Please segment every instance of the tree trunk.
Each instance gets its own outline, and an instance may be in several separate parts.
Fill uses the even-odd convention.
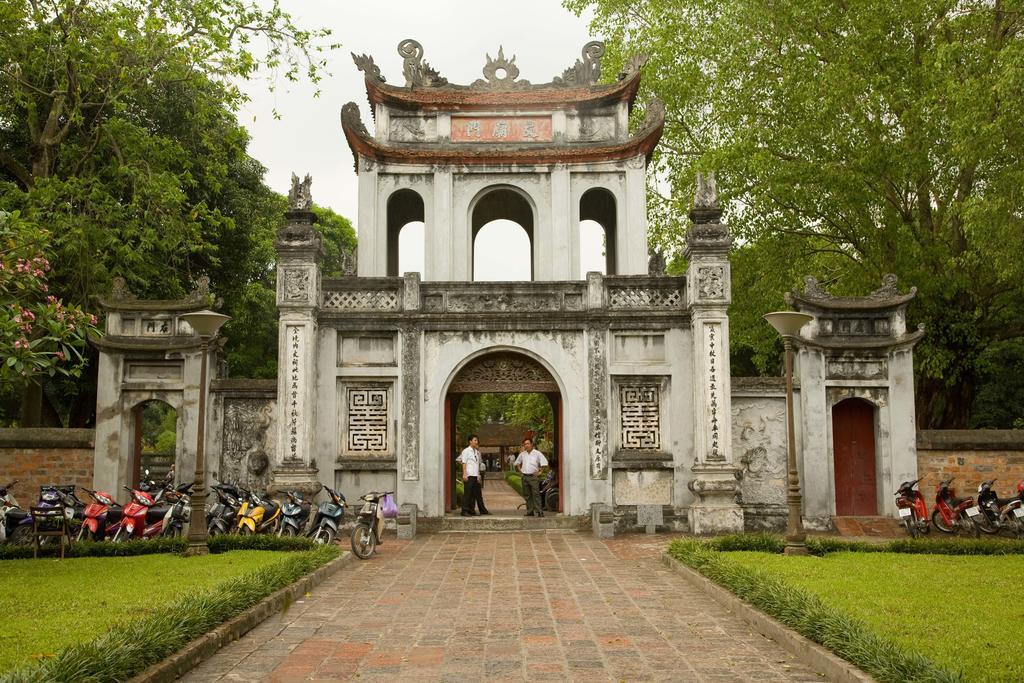
[[[37,427],[41,426],[42,391],[42,385],[36,381],[30,381],[26,384],[22,398],[21,413],[19,423],[19,427]]]
[[[951,387],[945,385],[941,380],[931,379],[919,379],[916,393],[917,413],[917,429],[968,429],[975,393],[975,380],[965,380]]]

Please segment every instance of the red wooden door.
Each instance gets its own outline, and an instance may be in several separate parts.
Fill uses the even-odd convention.
[[[874,406],[860,399],[847,399],[835,405],[832,410],[833,442],[835,482],[836,516],[869,516],[877,514],[877,499],[874,420]]]

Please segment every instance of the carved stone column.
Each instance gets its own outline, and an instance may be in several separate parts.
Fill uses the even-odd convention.
[[[712,173],[706,178],[699,174],[695,204],[689,215],[693,223],[686,236],[686,256],[689,262],[687,278],[687,301],[691,316],[693,348],[695,462],[692,467],[693,477],[688,486],[697,498],[690,508],[688,516],[691,532],[697,534],[739,532],[743,531],[743,511],[737,500],[739,469],[733,464],[731,449],[731,388],[729,362],[729,329],[727,309],[731,299],[729,253],[731,238],[727,227],[720,222],[722,210],[718,202]]]
[[[313,446],[313,435],[317,425],[315,393],[316,387],[317,317],[321,287],[320,263],[323,256],[320,233],[314,226],[315,219],[309,197],[309,175],[301,185],[295,175],[285,225],[279,230],[275,244],[277,255],[277,304],[279,313],[278,392],[277,398],[279,439],[270,488],[274,492],[297,490],[312,494],[319,490],[318,471]]]

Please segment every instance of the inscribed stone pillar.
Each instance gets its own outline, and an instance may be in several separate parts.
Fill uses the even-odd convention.
[[[729,329],[727,309],[731,299],[729,253],[731,237],[726,226],[720,222],[722,211],[718,203],[712,174],[706,179],[699,175],[695,204],[690,216],[693,224],[686,236],[686,257],[689,262],[687,278],[687,301],[690,312],[694,351],[693,355],[695,438],[695,457],[689,489],[698,497],[689,510],[690,532],[697,534],[739,532],[743,531],[743,511],[736,499],[738,488],[738,468],[732,463],[731,442],[731,389],[729,359]]]
[[[316,400],[317,315],[320,289],[320,265],[323,255],[321,236],[314,226],[315,216],[310,210],[310,204],[292,202],[292,207],[286,214],[286,225],[279,231],[275,245],[277,252],[277,303],[279,315],[278,390],[279,429],[278,448],[271,486],[271,491],[300,490],[313,495],[319,490],[313,433],[316,423]]]

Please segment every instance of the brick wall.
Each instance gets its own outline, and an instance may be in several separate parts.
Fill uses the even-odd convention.
[[[79,429],[25,428],[21,429],[0,429],[0,485],[5,485],[16,478],[20,482],[10,491],[22,506],[28,506],[37,499],[40,485],[53,483],[61,485],[70,484],[92,488],[94,457],[94,432],[90,429]]]
[[[922,479],[920,489],[926,496],[933,495],[938,482],[949,477],[955,477],[954,486],[960,496],[974,495],[980,481],[995,478],[995,488],[1001,497],[1007,497],[1016,493],[1016,484],[1024,478],[1024,430],[926,430],[918,433],[918,474]]]

